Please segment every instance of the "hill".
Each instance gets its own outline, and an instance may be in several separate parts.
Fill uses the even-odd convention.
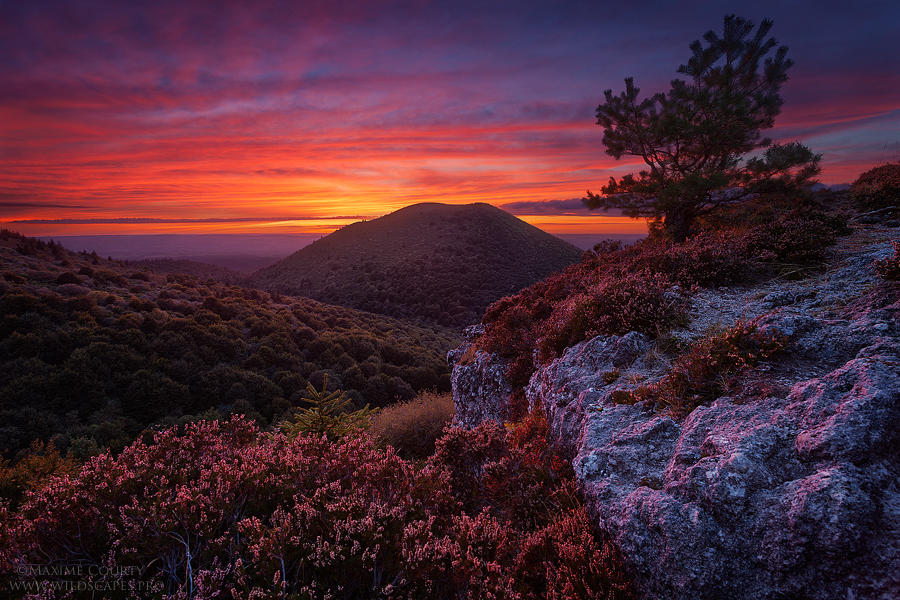
[[[445,353],[455,342],[446,332],[416,326],[392,318],[324,304],[305,298],[287,297],[182,275],[167,275],[82,253],[73,253],[60,246],[2,230],[0,237],[0,454],[11,455],[36,440],[55,439],[58,449],[123,447],[145,428],[243,412],[263,425],[276,421],[298,403],[308,380],[318,385],[327,373],[330,387],[345,388],[358,404],[382,405],[412,397],[417,390],[449,387]]]
[[[454,205],[424,203],[409,206],[377,219],[351,224],[309,245],[276,264],[255,273],[249,280],[251,284],[274,291],[304,295],[322,301],[398,317],[415,318],[447,326],[461,326],[478,321],[488,305],[578,261],[582,253],[578,248],[526,223],[506,212],[487,204]]]

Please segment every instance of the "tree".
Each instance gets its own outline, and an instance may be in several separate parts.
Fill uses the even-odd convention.
[[[325,436],[330,440],[340,439],[354,431],[367,428],[375,411],[367,405],[360,409],[350,412],[351,401],[342,390],[327,392],[328,378],[327,373],[323,379],[322,389],[318,390],[311,382],[307,383],[307,396],[302,399],[312,406],[308,408],[298,409],[292,417],[281,424],[281,430],[292,437],[302,434],[310,434],[318,437]]]
[[[798,190],[813,184],[821,157],[799,143],[772,144],[770,139],[762,137],[761,131],[772,127],[783,103],[779,91],[793,62],[787,58],[788,48],[767,35],[774,22],[765,19],[755,31],[753,22],[731,15],[725,17],[723,37],[712,31],[690,45],[692,57],[677,70],[689,78],[672,80],[669,91],[641,99],[632,77],[625,79],[625,91],[618,95],[606,89],[604,102],[597,107],[597,123],[605,128],[603,140],[606,153],[618,159],[626,155],[641,157],[649,169],[617,179],[611,177],[600,195],[588,191],[584,203],[590,208],[619,208],[630,217],[648,217],[663,223],[667,233],[678,242],[687,237],[696,218],[720,205],[740,201],[757,192]],[[745,160],[744,155],[765,148],[763,153]]]

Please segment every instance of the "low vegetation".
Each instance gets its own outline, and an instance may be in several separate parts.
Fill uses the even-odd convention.
[[[895,281],[900,280],[900,242],[893,242],[893,255],[881,260],[876,261],[875,265],[875,269],[878,275],[885,279]]]
[[[755,322],[745,322],[741,321],[726,330],[711,334],[697,341],[675,360],[669,373],[659,382],[630,391],[618,391],[613,400],[619,403],[632,404],[640,400],[652,400],[657,406],[669,408],[675,415],[686,415],[698,406],[711,402],[727,392],[735,377],[745,372],[784,349],[785,342],[776,336],[759,331]]]
[[[45,444],[36,439],[14,464],[0,457],[0,499],[6,499],[14,504],[18,504],[27,492],[35,491],[46,485],[52,476],[61,476],[74,474],[79,470],[80,462],[75,452],[69,452],[66,456],[61,455],[52,442]]]
[[[144,267],[158,273],[196,276],[200,281],[212,280],[228,284],[240,284],[245,276],[240,272],[212,264],[187,259],[160,258],[156,259],[146,259],[132,262],[131,264],[139,268]]]
[[[851,187],[851,195],[859,207],[865,210],[880,210],[891,209],[895,214],[900,212],[900,163],[888,163],[869,170],[861,174],[853,183]]]
[[[493,304],[484,315],[485,334],[477,341],[477,347],[500,355],[510,361],[509,376],[514,386],[523,386],[537,367],[555,358],[566,348],[598,334],[621,334],[635,330],[655,337],[687,322],[691,289],[746,284],[777,276],[793,278],[806,276],[820,266],[827,249],[839,236],[849,232],[844,216],[808,200],[798,209],[794,200],[769,199],[718,213],[700,222],[701,230],[681,243],[672,242],[659,232],[629,248],[616,243],[599,244],[582,262]]]
[[[382,443],[391,446],[405,459],[422,459],[434,453],[436,439],[441,438],[444,428],[452,421],[455,410],[451,393],[422,392],[413,399],[392,404],[379,410],[372,419],[369,429],[370,434]]]
[[[554,599],[629,598],[633,596],[615,548],[594,528],[573,491],[570,471],[546,448],[546,425],[536,416],[510,431],[491,423],[471,431],[449,429],[424,467],[405,461],[390,448],[381,449],[364,433],[335,440],[305,435],[264,434],[250,421],[237,416],[226,422],[201,422],[155,434],[152,440],[134,442],[116,456],[106,452],[92,459],[72,476],[53,478],[14,510],[0,503],[0,573],[20,564],[81,564],[93,585],[142,586],[143,597],[350,598],[489,598]],[[99,570],[104,565],[135,567],[130,569]]]
[[[200,418],[218,418],[230,414],[245,414],[263,424],[276,423],[301,402],[308,382],[320,388],[327,376],[329,390],[344,389],[355,406],[380,406],[412,398],[421,389],[449,390],[449,376],[444,355],[456,342],[450,333],[358,311],[179,275],[164,275],[90,255],[71,253],[58,246],[4,231],[0,236],[0,451],[9,458],[36,440],[52,440],[63,455],[73,448],[120,450],[148,427],[163,427]]]

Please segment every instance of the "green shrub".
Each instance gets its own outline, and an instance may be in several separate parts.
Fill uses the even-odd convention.
[[[279,423],[299,401],[308,381],[320,387],[323,374],[328,372],[330,389],[345,389],[356,409],[368,403],[374,407],[412,398],[423,389],[449,390],[450,385],[445,353],[458,343],[453,333],[287,295],[274,302],[267,293],[184,276],[169,284],[149,270],[150,282],[126,279],[123,274],[135,270],[118,263],[68,252],[72,265],[61,270],[50,245],[17,235],[0,233],[0,246],[24,245],[33,253],[26,258],[15,252],[0,253],[0,446],[0,455],[10,459],[33,439],[54,440],[63,451],[78,437],[92,438],[100,448],[121,448],[144,431],[215,410],[224,415],[244,412],[266,425]],[[99,359],[82,360],[87,349],[97,343],[114,345],[116,350]],[[54,283],[62,273],[77,273],[84,283]],[[38,296],[34,290],[47,286],[52,293]],[[75,285],[80,296],[61,295]],[[166,382],[163,386],[147,385],[147,381]]]
[[[391,446],[403,457],[409,459],[418,459],[425,458],[434,452],[435,442],[441,435],[445,426],[450,423],[454,415],[454,405],[452,397],[449,393],[423,392],[414,398],[388,406],[382,409],[373,417],[369,432],[383,443]]]
[[[297,409],[292,417],[282,422],[281,429],[292,438],[301,435],[325,436],[330,440],[340,439],[356,431],[368,428],[374,412],[368,405],[355,411],[349,410],[352,405],[351,400],[343,390],[327,391],[328,377],[326,373],[323,377],[322,389],[318,390],[311,382],[307,383],[307,396],[301,398],[311,406],[305,408]]]
[[[81,284],[83,281],[81,277],[72,272],[68,271],[64,271],[58,275],[55,281],[58,284]]]
[[[0,459],[0,498],[10,499],[16,505],[28,491],[37,490],[50,482],[52,476],[58,476],[73,474],[77,471],[78,463],[71,455],[62,456],[51,440],[46,445],[38,440],[34,440],[27,451],[21,453],[11,465],[7,460]]]

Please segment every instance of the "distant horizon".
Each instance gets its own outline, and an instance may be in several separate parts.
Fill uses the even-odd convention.
[[[325,235],[297,233],[174,233],[33,236],[45,242],[53,240],[72,252],[94,252],[103,257],[132,261],[164,259],[191,260],[223,267],[247,273],[274,263],[307,246]],[[588,250],[601,240],[614,239],[630,243],[646,237],[646,233],[576,233],[572,234],[551,234],[583,250]]]
[[[140,217],[80,219],[12,219],[0,222],[3,227],[33,237],[41,238],[118,235],[134,236],[139,235],[302,235],[323,236],[352,223],[379,218],[389,213],[367,216],[342,216],[305,219],[285,217],[184,219]],[[580,198],[547,202],[521,202],[499,205],[486,203],[509,213],[536,227],[555,235],[644,235],[648,232],[646,220],[625,217],[617,212],[590,211],[581,205]],[[429,203],[460,205],[469,203],[449,203],[426,201],[399,207],[395,211],[418,204]],[[542,204],[552,207],[541,212]]]

